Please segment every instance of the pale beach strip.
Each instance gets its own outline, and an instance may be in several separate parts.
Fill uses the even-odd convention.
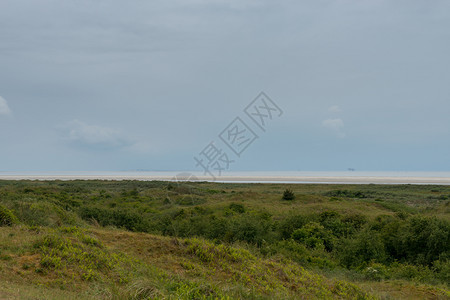
[[[450,185],[450,176],[405,176],[401,173],[404,176],[366,176],[358,175],[350,176],[348,172],[342,172],[346,176],[321,176],[320,172],[312,175],[295,175],[283,176],[281,172],[274,172],[274,175],[267,175],[268,171],[263,175],[259,175],[255,172],[249,172],[250,174],[243,172],[241,174],[237,173],[230,175],[218,176],[214,181],[211,177],[193,174],[196,177],[190,177],[189,181],[204,181],[230,183],[291,183],[296,184],[307,183],[330,184],[418,184],[441,185]],[[106,173],[90,173],[70,174],[66,173],[56,174],[8,174],[0,173],[0,180],[31,180],[48,181],[61,180],[65,181],[76,180],[98,180],[121,181],[126,180],[149,181],[185,181],[187,177],[175,177],[180,173],[174,172],[148,172],[149,174],[137,172],[112,172],[110,174]]]

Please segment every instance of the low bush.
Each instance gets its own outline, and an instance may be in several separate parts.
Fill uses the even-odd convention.
[[[374,262],[383,263],[387,260],[384,242],[380,234],[366,227],[361,231],[357,233],[354,237],[342,240],[336,252],[336,255],[342,264],[348,268],[354,268],[365,264],[369,262]]]
[[[333,197],[337,197],[356,198],[367,198],[367,195],[360,191],[342,190],[332,190],[334,191],[330,191],[323,194],[326,196]]]
[[[11,226],[18,223],[18,219],[17,218],[12,212],[12,211],[1,205],[0,206],[0,226]]]
[[[290,189],[286,189],[283,193],[282,200],[285,200],[290,201],[295,199],[295,195],[293,191]]]
[[[229,209],[234,212],[236,213],[240,213],[240,214],[245,212],[245,207],[241,204],[236,203],[232,203],[229,205]]]
[[[331,233],[327,230],[320,224],[315,222],[312,222],[307,224],[301,228],[296,230],[292,234],[292,239],[297,242],[301,243],[310,248],[323,248],[328,252],[332,251],[335,243],[334,238]]]
[[[90,221],[93,219],[97,221],[101,226],[115,226],[119,228],[124,228],[131,231],[138,231],[145,232],[149,230],[148,224],[144,218],[142,213],[134,212],[135,211],[113,208],[107,208],[91,207],[85,206],[87,207],[82,207],[79,211],[81,217],[85,220]]]

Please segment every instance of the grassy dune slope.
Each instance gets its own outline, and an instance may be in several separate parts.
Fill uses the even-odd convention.
[[[450,296],[446,291],[421,285],[412,285],[405,283],[366,285],[360,286],[341,280],[330,279],[307,270],[286,259],[266,259],[258,257],[246,249],[213,244],[205,240],[193,238],[181,239],[111,229],[64,227],[57,230],[41,228],[30,229],[22,226],[12,228],[8,227],[0,228],[0,236],[2,253],[0,263],[0,298],[43,299],[145,299],[149,298],[176,299],[222,299],[233,298],[272,299],[310,299],[314,298],[331,299],[369,299],[383,297],[432,299]]]
[[[50,182],[0,181],[0,299],[449,299],[450,264],[449,237],[450,187],[430,186],[314,185],[189,183],[185,184],[172,184],[161,182],[108,182],[96,181]],[[280,198],[286,188],[291,188],[296,198],[288,201]]]
[[[75,227],[63,227],[57,230],[37,229],[32,230],[22,227],[0,229],[2,254],[1,259],[1,283],[2,297],[45,298],[132,298],[136,299],[153,298],[182,298],[186,299],[201,298],[221,299],[232,298],[277,298],[281,299],[318,298],[349,298],[370,299],[370,295],[354,285],[344,281],[331,280],[308,271],[287,260],[260,259],[245,249],[213,244],[203,239],[179,239],[114,230],[98,229],[82,230]]]

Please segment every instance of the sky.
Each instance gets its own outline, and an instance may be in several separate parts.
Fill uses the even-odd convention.
[[[194,158],[205,157],[210,145],[233,161],[226,166],[232,171],[343,171],[349,168],[362,171],[450,171],[450,2],[417,0],[256,1],[230,0],[129,0],[0,0],[0,172],[165,170],[199,170]],[[255,137],[239,156],[232,151],[229,138],[237,117]],[[262,91],[280,110],[266,111],[263,129],[245,111]],[[240,137],[236,140],[243,143],[248,140]]]

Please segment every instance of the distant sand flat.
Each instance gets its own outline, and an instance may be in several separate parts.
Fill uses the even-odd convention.
[[[277,175],[271,176],[259,176],[233,175],[231,176],[221,176],[216,179],[217,182],[225,182],[276,183],[295,183],[350,184],[427,184],[450,185],[450,177],[424,177],[402,176],[281,176]],[[0,180],[128,180],[151,181],[155,180],[166,181],[174,181],[174,174],[147,175],[143,174],[142,175],[134,173],[134,174],[80,174],[81,175],[73,174],[30,175],[12,174],[0,174]],[[212,181],[211,177],[201,176],[194,177],[199,181]]]

